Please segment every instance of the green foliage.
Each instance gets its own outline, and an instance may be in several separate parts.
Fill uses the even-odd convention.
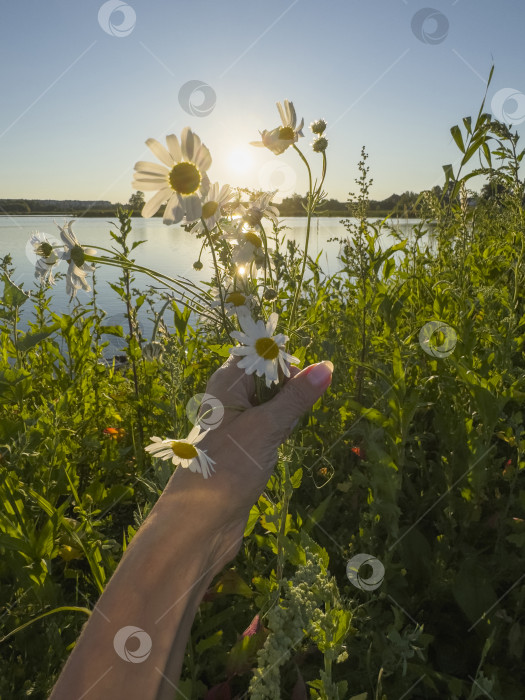
[[[380,240],[381,227],[366,220],[369,180],[366,152],[361,155],[358,197],[349,198],[357,218],[345,222],[349,236],[341,241],[341,271],[328,279],[312,258],[297,302],[291,349],[305,365],[328,358],[336,365],[332,386],[280,451],[278,467],[247,521],[243,546],[232,567],[220,573],[203,600],[192,630],[180,687],[185,697],[204,698],[208,691],[263,697],[383,699],[472,699],[485,696],[518,700],[523,696],[522,658],[525,646],[523,554],[525,543],[525,297],[525,225],[517,136],[481,112],[476,119],[467,118],[451,132],[463,159],[459,171],[447,167],[445,188],[427,192],[419,201],[425,216],[406,240],[393,228],[389,247]],[[227,357],[229,346],[212,325],[191,326],[189,308],[168,296],[162,311],[173,315],[174,335],[164,332],[161,314],[154,316],[157,338],[164,348],[162,359],[146,359],[135,313],[149,296],[135,288],[127,265],[114,289],[126,307],[126,327],[107,327],[96,303],[60,316],[49,312],[47,290],[31,295],[15,285],[4,259],[0,305],[0,603],[2,619],[0,696],[45,698],[85,620],[127,546],[161,492],[171,472],[169,467],[152,465],[143,449],[148,436],[189,432],[186,401],[205,389],[207,378]],[[275,304],[294,296],[301,269],[301,251],[275,227]],[[364,552],[384,565],[384,580],[372,591],[353,586],[346,574],[347,561]],[[469,207],[464,166],[477,157],[487,178],[503,187]],[[424,350],[419,331],[432,320],[453,328],[458,342],[446,358],[432,353],[443,341],[438,332]],[[124,337],[128,364],[119,370],[102,362],[102,332]],[[129,215],[120,212],[120,231],[111,235],[128,257]],[[36,320],[26,334],[19,331],[19,308],[32,301]],[[281,311],[285,327],[291,318]]]

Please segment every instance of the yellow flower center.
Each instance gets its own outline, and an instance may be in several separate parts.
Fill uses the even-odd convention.
[[[226,298],[226,303],[231,303],[237,307],[244,305],[246,301],[246,296],[239,292],[233,292],[228,294]]]
[[[52,254],[53,250],[52,246],[47,242],[43,242],[36,248],[36,252],[39,256],[47,258],[48,257]]]
[[[255,343],[255,347],[257,354],[265,359],[270,360],[276,359],[279,354],[279,349],[277,345],[273,339],[268,337],[258,338]]]
[[[286,140],[293,140],[295,136],[295,133],[293,128],[288,126],[286,127],[281,127],[279,130],[279,139]]]
[[[198,456],[197,450],[192,444],[185,441],[178,440],[171,443],[171,448],[173,452],[176,456],[186,460],[192,459]]]
[[[85,261],[85,257],[84,252],[81,246],[75,245],[70,252],[70,256],[73,261],[78,268],[82,267]]]
[[[175,165],[170,172],[169,177],[169,181],[171,186],[174,191],[182,195],[189,195],[195,193],[201,184],[201,175],[198,169],[193,163],[187,162],[182,162]]]
[[[204,204],[202,208],[202,218],[206,219],[212,217],[216,212],[219,206],[217,202],[213,201],[209,201]]]
[[[260,237],[252,231],[248,231],[248,232],[244,234],[245,240],[249,241],[253,246],[257,248],[261,248],[262,246],[262,241]]]

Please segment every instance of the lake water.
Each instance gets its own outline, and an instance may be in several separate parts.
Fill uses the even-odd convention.
[[[130,241],[143,240],[147,241],[131,253],[137,263],[172,277],[182,276],[196,283],[210,280],[212,267],[211,255],[206,252],[200,257],[204,267],[199,271],[193,270],[193,264],[198,258],[202,240],[198,240],[179,226],[165,226],[160,218],[149,219],[133,218],[133,230],[129,237]],[[34,275],[35,256],[29,243],[30,234],[35,231],[46,233],[53,244],[60,244],[59,230],[54,222],[54,217],[16,217],[0,216],[0,258],[10,253],[15,271],[12,281],[28,290],[38,285]],[[309,253],[314,258],[321,252],[319,263],[326,274],[333,274],[342,267],[339,260],[340,244],[336,241],[327,242],[332,237],[347,237],[347,231],[337,218],[321,217],[313,220],[309,248]],[[124,324],[124,303],[109,285],[119,279],[119,269],[100,264],[96,270],[97,293],[97,305],[108,313],[105,323]],[[73,230],[80,243],[86,246],[111,248],[113,242],[109,234],[110,230],[118,231],[117,226],[99,218],[85,218],[74,221]],[[53,311],[69,313],[75,305],[74,301],[70,303],[65,291],[65,278],[55,283],[50,306]],[[287,226],[286,236],[304,247],[306,236],[306,218],[299,217],[280,220]],[[150,337],[153,325],[146,317],[146,303],[141,310],[140,322],[145,337]],[[134,286],[144,290],[152,279],[136,272]],[[32,316],[31,302],[27,302],[23,310],[21,328],[27,328],[27,322]],[[79,302],[84,303],[92,298],[91,293],[80,290],[77,295]],[[408,235],[415,221],[397,225]],[[118,349],[119,341],[113,341],[107,353],[108,357]],[[393,242],[389,233],[385,230],[383,247]],[[55,270],[65,273],[68,265],[62,260]],[[63,217],[55,217],[59,224],[63,224]],[[166,314],[166,321],[169,328],[170,314]]]

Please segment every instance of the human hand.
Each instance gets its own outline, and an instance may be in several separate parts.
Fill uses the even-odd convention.
[[[197,446],[215,461],[214,472],[205,480],[201,474],[179,467],[165,490],[185,488],[194,494],[206,518],[223,535],[219,539],[225,557],[232,559],[239,549],[250,509],[264,490],[276,464],[278,447],[287,439],[299,419],[323,394],[331,382],[333,367],[331,361],[309,366],[301,371],[295,367],[291,367],[291,376],[277,395],[264,404],[254,406],[255,379],[237,366],[237,358],[231,357],[211,376],[205,391],[220,401],[224,407],[224,415],[219,427],[210,430]]]

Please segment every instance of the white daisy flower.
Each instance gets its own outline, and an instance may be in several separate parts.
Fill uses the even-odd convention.
[[[180,144],[175,134],[168,135],[166,139],[167,149],[156,140],[151,138],[145,142],[163,164],[140,161],[135,164],[135,173],[133,183],[134,188],[141,191],[150,190],[158,192],[143,206],[142,216],[147,218],[153,216],[163,203],[167,202],[163,220],[166,225],[177,224],[185,217],[187,222],[198,220],[202,214],[202,196],[208,192],[210,183],[206,172],[211,165],[212,160],[209,150],[201,141],[199,137],[188,126],[182,131]]]
[[[270,131],[265,130],[260,132],[262,141],[256,142],[251,142],[251,146],[266,147],[276,155],[280,155],[290,146],[298,141],[298,138],[303,136],[302,129],[304,125],[304,120],[303,118],[298,126],[295,109],[292,101],[284,100],[284,108],[278,101],[277,105],[283,126],[274,129]]]
[[[229,233],[223,234],[223,238],[231,242],[234,241],[231,259],[234,265],[242,267],[251,264],[251,262],[255,262],[256,267],[260,267],[264,266],[265,258],[265,253],[262,239],[254,230],[243,230],[238,228]]]
[[[243,233],[233,250],[232,255],[232,262],[237,266],[245,266],[249,264],[253,261],[257,268],[264,266],[265,258],[265,253],[261,237],[254,232],[249,230]]]
[[[279,210],[275,207],[270,205],[271,200],[278,190],[274,190],[274,191],[261,194],[257,199],[249,203],[248,207],[243,216],[244,221],[251,226],[256,226],[260,224],[263,217],[269,218],[273,223],[277,224],[278,222]]]
[[[156,436],[149,438],[154,442],[144,448],[146,451],[163,460],[171,459],[174,465],[179,465],[184,468],[188,468],[195,473],[202,473],[204,478],[211,476],[211,472],[216,470],[212,466],[216,462],[208,457],[205,451],[200,449],[196,446],[205,436],[210,430],[201,431],[200,425],[196,425],[185,440],[179,440],[168,438],[164,440]]]
[[[223,292],[224,308],[227,316],[233,316],[236,314],[245,313],[245,312],[249,313],[253,307],[255,302],[253,295],[249,295],[239,290],[230,290],[224,289]],[[215,291],[215,299],[211,304],[211,308],[221,308],[221,302],[218,290]]]
[[[59,257],[67,261],[69,265],[66,275],[66,293],[71,295],[70,300],[74,298],[79,289],[89,292],[91,289],[90,285],[86,282],[87,273],[94,270],[94,267],[85,262],[85,255],[96,255],[97,251],[91,248],[82,247],[73,232],[71,227],[74,222],[74,220],[65,223],[63,228],[55,222],[60,231],[60,236],[65,245],[64,250],[58,253]]]
[[[30,242],[34,252],[38,257],[35,266],[35,277],[38,278],[41,284],[47,283],[51,285],[54,284],[54,279],[53,270],[61,259],[44,233],[36,231],[31,233]]]
[[[205,230],[202,219],[209,232],[213,229],[220,219],[225,213],[226,208],[231,209],[227,205],[234,199],[235,195],[228,184],[219,189],[219,183],[214,183],[210,188],[202,203],[202,207],[201,220],[192,228],[192,233],[201,233]]]
[[[279,383],[278,370],[280,366],[285,376],[290,377],[290,371],[287,363],[298,363],[299,359],[285,352],[284,347],[288,337],[280,333],[273,337],[278,321],[278,313],[272,313],[266,325],[261,319],[256,322],[247,314],[242,314],[238,316],[239,323],[244,332],[232,331],[231,335],[243,345],[230,348],[230,354],[243,356],[237,365],[248,374],[255,372],[260,377],[264,375],[266,380],[266,386],[270,387],[272,383]]]

